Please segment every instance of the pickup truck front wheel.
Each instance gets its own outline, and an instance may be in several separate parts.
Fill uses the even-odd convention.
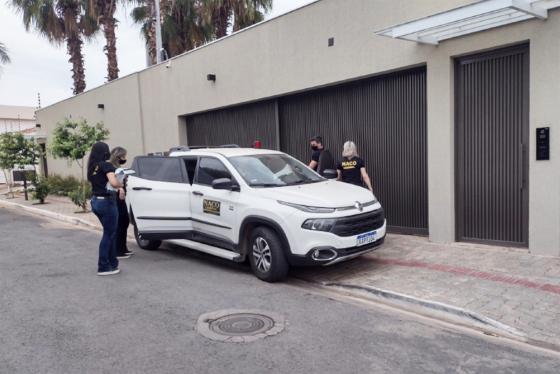
[[[160,246],[162,242],[158,240],[148,240],[140,238],[138,230],[135,224],[134,226],[134,234],[137,244],[141,249],[148,250],[157,250]]]
[[[274,282],[279,281],[285,278],[289,269],[289,265],[282,250],[282,243],[277,234],[272,230],[266,227],[258,227],[252,231],[250,238],[250,263],[254,274],[260,279],[269,282]]]

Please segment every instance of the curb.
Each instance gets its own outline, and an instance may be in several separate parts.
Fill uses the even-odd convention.
[[[38,208],[36,208],[21,204],[0,199],[0,205],[6,205],[4,206],[19,208],[34,214],[50,218],[64,222],[76,225],[82,225],[99,230],[101,229],[98,226],[87,221],[79,218],[72,217],[65,215],[57,213],[52,212]]]
[[[321,285],[347,291],[357,291],[357,293],[367,298],[379,300],[408,311],[410,311],[410,306],[418,308],[415,312],[431,317],[438,317],[467,326],[476,328],[488,333],[498,335],[505,336],[523,342],[528,342],[529,340],[526,334],[512,327],[470,310],[454,306],[439,302],[417,298],[409,295],[368,286],[364,286],[349,284],[328,282]]]
[[[3,205],[7,207],[18,208],[26,211],[33,214],[78,226],[84,226],[90,229],[93,229],[98,231],[102,231],[102,228],[98,225],[76,217],[72,217],[62,214],[52,212],[38,208],[32,207],[25,205],[0,199],[0,205]],[[132,240],[135,238],[128,235],[128,240]]]

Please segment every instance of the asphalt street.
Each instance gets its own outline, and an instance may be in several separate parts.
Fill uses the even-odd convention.
[[[122,274],[109,277],[96,277],[97,248],[101,233],[52,222],[0,206],[0,373],[306,373],[560,373],[560,358],[552,354],[500,340],[471,334],[437,325],[383,307],[363,306],[289,284],[267,284],[254,277],[247,266],[234,264],[177,247],[168,247],[156,252],[143,251],[131,245],[136,254],[130,259],[121,261]],[[215,342],[199,335],[194,329],[200,314],[223,309],[260,309],[282,314],[287,322],[286,329],[278,335],[248,344]]]

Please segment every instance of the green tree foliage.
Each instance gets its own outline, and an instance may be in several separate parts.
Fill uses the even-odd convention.
[[[230,30],[234,32],[262,21],[264,17],[272,8],[273,0],[136,0],[137,5],[132,12],[132,17],[135,22],[142,25],[142,32],[144,36],[152,64],[156,63],[155,1],[159,1],[161,18],[163,47],[171,57],[175,56],[202,45],[212,40],[226,36]]]
[[[1,72],[1,65],[7,64],[11,62],[8,52],[8,50],[4,44],[0,42],[0,74]]]
[[[50,193],[60,196],[68,196],[72,192],[78,189],[80,185],[80,180],[73,176],[62,176],[54,174],[50,174],[48,178]]]
[[[89,125],[85,119],[74,121],[67,118],[63,121],[58,123],[52,135],[52,140],[49,149],[53,157],[65,159],[71,162],[75,162],[81,169],[81,179],[80,186],[71,194],[69,194],[74,202],[85,211],[87,210],[86,206],[87,198],[90,198],[87,194],[87,184],[85,181],[85,170],[84,156],[88,153],[95,142],[107,139],[109,132],[101,122],[94,125]],[[75,198],[76,194],[80,195]]]
[[[81,183],[77,189],[73,191],[68,194],[73,203],[81,208],[83,212],[87,212],[87,205],[88,199],[90,199],[92,194],[91,185],[87,183]]]
[[[52,141],[50,145],[50,151],[54,158],[60,158],[75,162],[81,167],[83,166],[83,159],[95,142],[106,140],[109,134],[109,130],[105,128],[102,122],[90,126],[85,119],[74,121],[67,118],[63,121],[58,123],[52,134]]]
[[[84,61],[82,48],[85,39],[90,39],[98,30],[98,24],[90,15],[87,10],[89,0],[11,0],[13,6],[21,15],[25,27],[28,31],[32,28],[47,39],[51,43],[57,46],[65,42],[68,55],[70,56],[69,61],[72,65],[72,76],[74,84],[73,93],[77,94],[83,92],[86,87]]]
[[[13,184],[11,176],[12,176],[12,170],[17,168],[22,169],[28,165],[36,165],[41,156],[41,150],[39,145],[32,139],[27,139],[20,133],[12,133],[9,132],[0,134],[0,168],[3,172],[6,180],[8,184],[10,193],[12,193],[11,188]]]
[[[34,188],[33,193],[33,199],[39,200],[40,204],[44,204],[46,198],[50,192],[50,187],[47,178],[43,176],[39,176],[35,174],[33,181]]]

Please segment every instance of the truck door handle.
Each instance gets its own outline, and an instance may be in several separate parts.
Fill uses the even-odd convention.
[[[198,196],[203,196],[203,193],[202,193],[198,191],[193,191],[193,193],[192,191],[193,195]]]
[[[147,191],[151,191],[152,189],[153,188],[145,187],[133,187],[133,190],[136,191],[140,191],[142,190]]]

